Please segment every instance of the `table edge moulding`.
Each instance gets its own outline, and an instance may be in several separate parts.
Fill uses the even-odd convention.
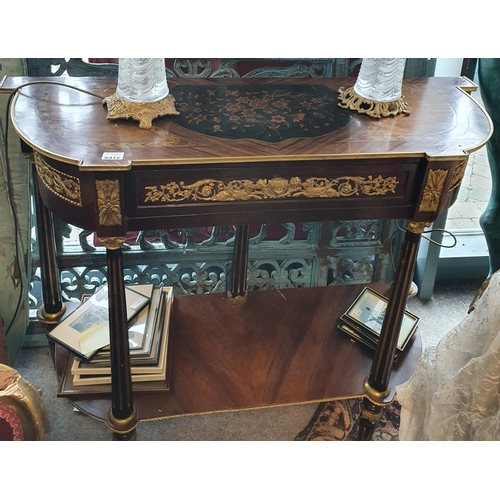
[[[455,202],[469,154],[485,144],[493,132],[490,117],[468,93],[476,86],[465,78],[406,78],[402,88],[411,113],[378,120],[337,107],[338,88],[353,85],[353,78],[231,79],[170,78],[169,85],[179,114],[155,119],[151,129],[142,130],[131,120],[107,120],[103,99],[116,91],[115,78],[10,77],[1,81],[0,92],[13,94],[11,120],[33,165],[44,301],[38,317],[51,328],[69,313],[72,304],[62,302],[53,235],[52,213],[71,224],[95,232],[106,248],[107,259],[112,382],[110,395],[71,395],[71,402],[82,411],[107,423],[116,439],[133,439],[139,421],[178,416],[313,402],[364,396],[358,439],[369,439],[384,406],[394,399],[394,386],[409,378],[422,352],[418,332],[395,363],[394,356],[422,231]],[[337,329],[338,320],[362,289],[362,285],[257,291],[247,291],[248,224],[360,219],[364,218],[408,220],[393,283],[370,283],[370,287],[390,298],[375,354],[352,341]],[[131,379],[124,289],[122,244],[127,231],[161,229],[225,223],[236,227],[230,292],[222,293],[175,297],[170,324],[170,392],[155,394],[135,391]],[[55,349],[57,374],[62,378],[69,353],[59,344]]]

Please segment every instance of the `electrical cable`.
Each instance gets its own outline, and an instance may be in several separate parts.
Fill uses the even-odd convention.
[[[457,244],[457,239],[455,235],[451,232],[443,228],[432,228],[427,230],[424,230],[421,237],[429,242],[442,248],[454,248]],[[430,238],[423,235],[435,232],[441,232],[447,234],[452,237],[453,241],[452,245],[444,245]],[[406,232],[406,229],[402,228],[399,224],[397,220],[393,220],[396,225],[397,229],[391,234],[389,242],[389,250],[393,271],[396,272],[396,267],[394,262],[393,247],[393,241],[396,234],[400,232]]]
[[[3,173],[4,181],[6,185],[6,192],[14,227],[15,249],[14,262],[17,267],[16,271],[20,273],[22,260],[20,256],[25,256],[25,249],[20,232],[20,228],[17,211],[15,205],[12,178],[10,166],[8,146],[9,122],[9,117],[11,110],[11,106],[14,98],[20,91],[23,88],[33,85],[43,84],[48,85],[57,85],[66,87],[95,97],[103,100],[104,98],[92,92],[61,82],[34,81],[22,84],[15,88],[9,96],[6,109],[4,140],[4,152]],[[7,336],[15,321],[18,315],[20,310],[25,289],[24,282],[21,274],[20,283],[19,295],[14,313],[9,324],[4,329],[5,335]]]

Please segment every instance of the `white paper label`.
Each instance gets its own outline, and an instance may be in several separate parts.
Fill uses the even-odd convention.
[[[122,160],[124,157],[124,152],[104,152],[102,155],[102,160]]]

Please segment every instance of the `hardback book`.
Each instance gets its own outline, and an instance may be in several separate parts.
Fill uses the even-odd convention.
[[[103,285],[66,318],[48,333],[49,337],[72,351],[77,355],[85,359],[91,359],[100,349],[109,344],[108,301],[108,290],[107,285]],[[125,295],[128,321],[132,320],[151,300],[152,285],[130,285],[125,287]]]

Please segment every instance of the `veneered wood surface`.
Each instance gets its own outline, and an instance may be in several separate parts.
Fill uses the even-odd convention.
[[[348,111],[351,119],[343,128],[319,137],[294,137],[276,143],[240,138],[228,139],[210,136],[192,131],[178,125],[176,116],[157,118],[149,130],[139,129],[138,122],[131,120],[113,121],[106,119],[107,111],[100,99],[71,89],[49,84],[37,84],[22,88],[17,96],[12,116],[15,128],[23,139],[37,150],[50,157],[79,165],[83,168],[126,168],[132,165],[214,163],[231,164],[235,162],[319,160],[340,158],[399,157],[460,158],[481,147],[490,137],[491,123],[488,116],[476,102],[459,87],[470,87],[465,78],[407,78],[403,85],[403,92],[412,114],[373,120],[367,116]],[[336,92],[341,87],[351,86],[355,80],[346,78],[313,79],[309,78],[281,79],[171,79],[168,84],[174,97],[183,86],[211,87],[219,92],[227,86],[243,88],[257,83],[271,89],[275,86],[294,86],[327,87]],[[79,87],[105,97],[115,93],[116,80],[94,78],[46,79]],[[23,83],[34,82],[35,78],[7,78],[2,85],[3,92],[7,92]],[[124,151],[124,159],[120,161],[102,161],[102,153],[108,151]],[[339,108],[336,113],[347,113]]]
[[[469,86],[464,79],[430,78],[405,80],[403,90],[412,114],[378,120],[338,108],[331,98],[333,115],[343,114],[349,120],[338,129],[313,137],[291,137],[275,142],[235,135],[231,138],[206,134],[174,116],[158,118],[150,130],[141,130],[134,120],[109,121],[100,99],[75,90],[43,83],[23,88],[16,99],[12,117],[18,134],[58,171],[80,178],[86,196],[81,207],[72,211],[63,200],[41,188],[43,199],[52,211],[106,236],[123,235],[127,229],[151,229],[193,224],[237,224],[299,220],[334,220],[372,218],[408,218],[429,223],[454,201],[468,154],[488,141],[492,126],[487,114],[459,86]],[[351,303],[362,287],[348,286],[250,293],[244,305],[236,306],[221,294],[176,298],[171,324],[171,392],[167,394],[134,394],[138,419],[143,419],[327,400],[363,394],[363,381],[370,371],[374,354],[353,343],[335,328],[339,316]],[[372,175],[395,176],[398,182],[394,192],[375,197],[364,194],[358,196],[280,200],[216,202],[195,201],[148,205],[143,195],[147,188],[167,182],[190,183],[207,178],[226,182],[235,179],[326,177],[346,176],[350,174],[367,178]],[[285,89],[329,87],[332,96],[340,87],[354,84],[353,79],[304,79],[240,80],[169,79],[172,96],[180,96],[187,86],[215,92],[238,92],[259,85],[268,90]],[[123,225],[109,228],[86,222],[96,211],[94,181],[105,177],[121,181]],[[421,353],[418,334],[393,369],[391,387],[408,379]],[[56,80],[77,85],[103,97],[115,92],[115,80],[88,79]],[[429,169],[446,174],[445,183],[431,193],[439,202],[430,210],[421,204],[424,186],[432,191],[432,182],[426,182]],[[110,405],[110,398],[94,397],[77,403],[82,410],[106,421]],[[105,151],[123,151],[123,160],[104,161],[100,158]],[[2,88],[12,88],[26,80],[7,79]],[[264,125],[271,128],[283,117],[277,112]],[[235,117],[234,108],[228,107],[228,121]],[[389,286],[376,285],[381,292],[387,292]],[[411,265],[402,270],[406,281]]]
[[[139,420],[188,414],[197,414],[327,400],[364,394],[363,381],[370,371],[373,352],[355,343],[337,329],[338,318],[349,306],[363,287],[358,284],[340,287],[328,287],[250,292],[245,303],[241,305],[232,304],[224,293],[177,297],[174,302],[170,333],[170,393],[160,394],[133,393]],[[390,386],[397,385],[408,379],[415,367],[421,353],[420,337],[417,333],[405,352],[394,366]],[[87,400],[84,396],[72,398],[78,408],[105,421],[111,403],[108,397],[94,397]],[[387,294],[390,285],[374,282],[370,287]]]

